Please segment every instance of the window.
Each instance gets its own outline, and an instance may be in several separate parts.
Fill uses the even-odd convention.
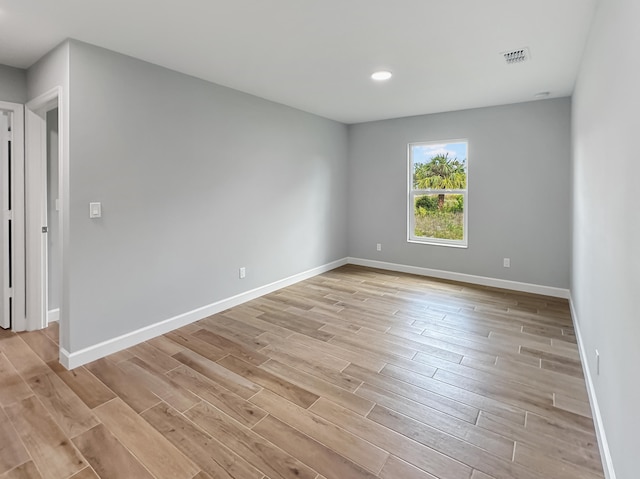
[[[408,241],[421,243],[463,247],[467,247],[467,174],[468,144],[466,140],[445,141],[408,144],[409,167],[408,172]]]

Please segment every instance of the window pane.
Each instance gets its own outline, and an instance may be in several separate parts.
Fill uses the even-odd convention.
[[[430,194],[416,196],[414,204],[414,236],[424,238],[433,238],[455,240],[463,240],[464,218],[464,195],[460,194]]]
[[[427,189],[467,189],[467,142],[456,142],[456,143],[434,144],[417,144],[411,145],[411,157],[413,169],[412,189]]]

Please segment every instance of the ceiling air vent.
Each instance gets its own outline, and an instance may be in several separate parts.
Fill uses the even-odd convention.
[[[501,53],[503,56],[507,64],[512,64],[521,63],[526,61],[530,59],[530,54],[528,48],[523,48],[521,49],[515,50]]]

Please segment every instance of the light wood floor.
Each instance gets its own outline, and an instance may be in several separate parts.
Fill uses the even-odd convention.
[[[566,301],[348,266],[292,286],[72,371],[65,371],[57,362],[57,325],[42,331],[20,334],[0,333],[0,478],[88,479],[96,477],[126,479],[164,478],[449,479],[596,479],[603,475],[576,342]]]

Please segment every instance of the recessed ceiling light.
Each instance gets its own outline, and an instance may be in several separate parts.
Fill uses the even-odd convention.
[[[539,99],[548,97],[550,94],[550,92],[548,91],[541,91],[543,92],[539,92],[534,95],[535,98],[539,98]]]
[[[371,76],[371,78],[378,81],[382,81],[390,79],[392,77],[392,73],[390,71],[386,71],[382,70],[384,71],[380,71],[374,72]]]

